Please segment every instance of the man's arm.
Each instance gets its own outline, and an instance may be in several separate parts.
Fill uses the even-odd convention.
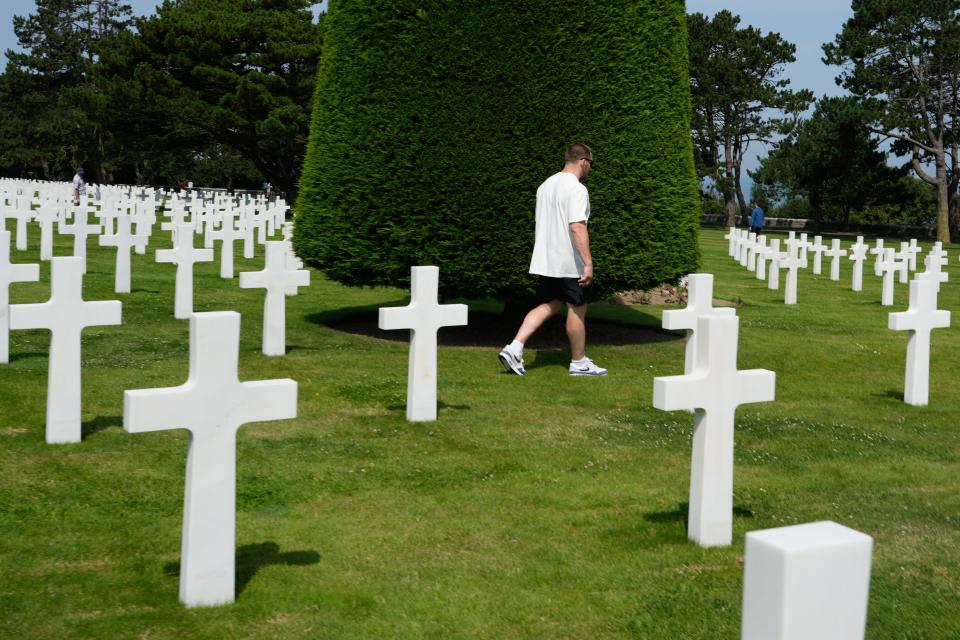
[[[589,246],[589,237],[586,222],[573,222],[569,225],[574,244],[584,264],[584,270],[582,275],[579,279],[580,286],[585,287],[591,283],[593,276],[593,269],[592,258]]]

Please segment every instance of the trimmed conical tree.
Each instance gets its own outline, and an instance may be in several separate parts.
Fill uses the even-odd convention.
[[[565,144],[581,141],[593,147],[596,164],[588,179],[593,214],[589,226],[597,287],[605,294],[674,280],[697,268],[699,205],[690,133],[690,104],[684,3],[680,0],[416,0],[330,0],[308,149],[296,209],[295,246],[300,256],[335,280],[350,285],[405,285],[411,265],[439,265],[443,294],[519,299],[531,291],[535,279],[527,273],[533,241],[535,190],[544,179],[561,168]]]

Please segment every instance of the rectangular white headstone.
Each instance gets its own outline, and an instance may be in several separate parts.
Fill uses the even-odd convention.
[[[833,522],[827,521],[751,532],[746,537],[744,569],[743,608],[741,640],[864,640],[868,603],[873,541],[871,537]]]

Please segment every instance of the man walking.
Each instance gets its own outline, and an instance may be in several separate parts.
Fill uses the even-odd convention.
[[[750,225],[750,231],[759,235],[762,231],[765,215],[763,210],[758,203],[754,202],[754,208],[751,214]]]
[[[80,205],[80,196],[87,194],[86,193],[86,185],[83,178],[84,170],[82,166],[77,168],[75,175],[73,178],[73,200],[75,205]]]
[[[525,376],[523,357],[524,344],[544,322],[556,313],[565,302],[567,306],[566,328],[571,350],[570,376],[605,376],[609,371],[594,364],[585,354],[585,317],[593,276],[593,266],[587,229],[590,207],[587,188],[582,184],[593,165],[592,149],[583,144],[572,144],[566,148],[564,168],[543,182],[537,190],[535,242],[529,272],[539,276],[537,295],[538,305],[527,314],[514,340],[500,352],[499,358],[507,372]]]

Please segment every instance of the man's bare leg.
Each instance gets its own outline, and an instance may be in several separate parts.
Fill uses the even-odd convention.
[[[543,303],[532,309],[525,317],[516,335],[515,340],[525,344],[528,340],[542,325],[547,320],[557,312],[561,307],[561,303],[558,299],[548,303]]]
[[[585,318],[587,308],[587,304],[577,306],[567,303],[567,313],[566,328],[570,344],[571,356],[571,360],[578,361],[585,357],[585,343],[586,339]]]

